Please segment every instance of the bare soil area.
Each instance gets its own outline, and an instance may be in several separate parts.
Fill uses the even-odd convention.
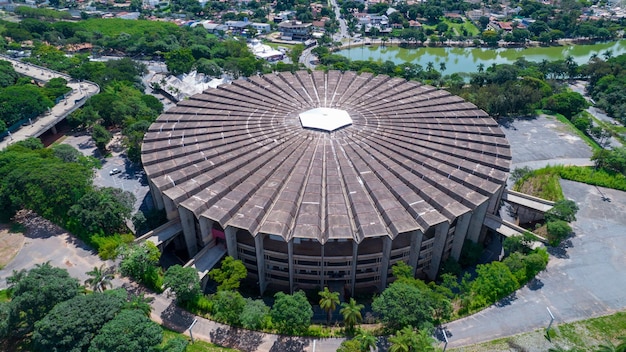
[[[9,263],[10,263],[17,254],[22,248],[24,244],[25,240],[24,235],[20,232],[15,233],[11,231],[11,224],[0,224],[0,269],[5,267]]]

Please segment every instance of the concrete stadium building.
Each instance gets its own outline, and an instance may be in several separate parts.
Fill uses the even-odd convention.
[[[142,159],[156,206],[165,209],[169,220],[180,218],[183,233],[175,244],[193,258],[201,249],[218,245],[225,246],[228,254],[243,261],[262,293],[269,285],[278,290],[317,289],[324,286],[342,287],[350,293],[360,290],[382,290],[390,282],[392,265],[402,260],[413,267],[417,277],[435,278],[443,261],[450,257],[458,259],[465,240],[484,241],[484,217],[497,211],[510,166],[511,154],[508,142],[496,122],[476,106],[437,88],[413,81],[366,73],[302,71],[251,77],[194,96],[162,114],[146,133],[142,150]]]

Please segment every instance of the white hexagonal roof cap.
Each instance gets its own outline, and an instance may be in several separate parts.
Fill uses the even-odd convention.
[[[331,132],[345,126],[351,125],[353,121],[347,112],[344,110],[329,108],[317,108],[305,111],[299,114],[300,121],[303,127]]]

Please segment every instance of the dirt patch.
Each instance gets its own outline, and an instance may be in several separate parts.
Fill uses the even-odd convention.
[[[24,245],[25,239],[24,235],[21,233],[11,233],[11,225],[7,224],[0,224],[0,269],[5,267],[9,263],[11,262]]]

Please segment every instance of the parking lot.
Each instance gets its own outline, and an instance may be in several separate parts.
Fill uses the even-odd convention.
[[[136,198],[134,212],[138,211],[141,207],[148,208],[152,208],[152,201],[149,194],[149,189],[146,177],[143,169],[139,166],[135,165],[128,160],[122,149],[114,145],[111,149],[113,150],[111,156],[103,158],[97,150],[95,144],[89,135],[85,133],[81,134],[68,135],[62,143],[71,145],[82,153],[83,155],[97,157],[102,163],[102,168],[96,170],[94,177],[94,185],[101,187],[113,187],[128,191],[134,194]],[[111,175],[111,170],[118,169],[119,173]]]

